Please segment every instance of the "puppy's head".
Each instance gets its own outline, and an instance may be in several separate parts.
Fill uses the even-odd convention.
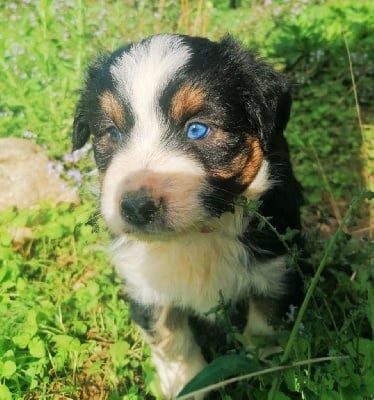
[[[229,37],[217,43],[205,39],[174,35],[159,35],[120,49],[108,57],[102,57],[89,69],[85,86],[78,104],[74,123],[73,146],[77,150],[93,135],[95,159],[101,176],[101,207],[103,215],[112,231],[119,235],[126,233],[143,234],[209,230],[210,221],[219,218],[222,214],[233,210],[234,199],[241,194],[254,199],[269,189],[271,182],[268,155],[274,152],[288,152],[282,133],[288,121],[291,101],[287,85],[283,78],[249,52],[243,50]]]

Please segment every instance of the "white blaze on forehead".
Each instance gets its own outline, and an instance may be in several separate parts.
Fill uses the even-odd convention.
[[[188,177],[196,186],[191,185],[188,199],[179,202],[179,207],[175,204],[180,196],[174,195],[168,186],[168,193],[175,201],[169,201],[169,207],[172,202],[174,214],[182,215],[188,215],[193,222],[196,218],[197,198],[203,184],[204,169],[196,160],[183,152],[167,145],[167,140],[162,140],[169,128],[166,119],[162,115],[159,104],[159,99],[163,91],[169,83],[189,61],[191,54],[191,50],[180,37],[173,35],[159,35],[134,45],[116,60],[110,70],[117,91],[120,97],[124,98],[129,105],[134,117],[134,125],[130,132],[125,132],[129,137],[122,149],[115,153],[105,174],[102,186],[101,208],[105,219],[113,232],[121,234],[124,228],[124,223],[120,214],[119,204],[122,195],[128,190],[134,190],[130,183],[134,175],[138,174],[140,180],[139,184],[153,174],[159,174],[159,178],[155,185],[157,190],[167,190],[163,187],[170,179],[170,184],[176,186],[175,191],[184,191],[183,187],[179,189],[176,180],[171,178],[176,174],[180,173],[184,179]]]
[[[154,156],[159,157],[163,149],[160,139],[167,129],[167,125],[163,120],[159,105],[159,97],[168,83],[188,61],[191,55],[189,46],[185,45],[180,37],[173,35],[159,35],[134,45],[113,64],[110,70],[119,94],[128,101],[135,118],[135,122],[130,141],[127,146],[127,150],[131,152],[133,157],[137,162],[139,168],[146,168],[153,163]]]
[[[154,110],[155,102],[157,96],[165,86],[172,76],[174,75],[186,64],[190,57],[190,48],[183,43],[182,39],[174,35],[159,35],[134,45],[116,61],[110,70],[120,93],[125,93],[129,100],[132,108],[137,117],[147,117],[147,112]]]

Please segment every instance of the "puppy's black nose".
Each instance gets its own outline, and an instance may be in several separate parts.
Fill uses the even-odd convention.
[[[143,227],[147,225],[153,221],[158,209],[155,203],[152,198],[148,196],[143,193],[135,192],[131,192],[125,194],[121,201],[120,206],[120,210],[123,217],[128,223],[137,227]]]

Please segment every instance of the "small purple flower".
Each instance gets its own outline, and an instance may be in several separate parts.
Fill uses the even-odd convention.
[[[38,136],[36,134],[30,131],[26,130],[23,134],[23,137],[26,139],[34,139]]]
[[[87,153],[92,149],[92,144],[90,143],[88,143],[84,145],[81,149],[77,150],[79,152],[80,156],[84,156],[88,154]]]
[[[64,162],[73,163],[77,162],[75,160],[74,153],[66,153],[65,155],[64,153],[63,160]]]
[[[47,167],[47,171],[48,175],[51,175],[55,173],[54,163],[52,161],[48,161]]]
[[[67,171],[67,177],[73,179],[73,180],[77,186],[80,186],[82,182],[82,175],[79,170],[73,169],[71,169]]]
[[[61,163],[54,163],[53,161],[49,161],[47,165],[47,173],[56,177],[57,178],[59,178],[61,175],[64,169],[63,164]]]
[[[60,162],[59,162],[55,164],[55,170],[59,177],[61,175],[64,169],[64,167],[62,163]]]
[[[85,157],[90,150],[91,150],[92,146],[90,143],[88,143],[80,149],[76,150],[73,152],[64,154],[63,159],[65,162],[70,163],[76,164],[81,158]]]

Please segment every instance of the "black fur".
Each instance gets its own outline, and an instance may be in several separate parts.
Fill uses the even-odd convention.
[[[261,217],[252,214],[248,225],[238,238],[247,252],[248,268],[255,268],[259,265],[286,254],[296,245],[302,246],[300,233],[292,234],[286,244],[279,238],[290,230],[301,231],[300,210],[303,201],[302,190],[293,173],[288,146],[284,133],[290,114],[292,100],[289,85],[285,77],[257,57],[255,53],[245,50],[228,35],[219,42],[212,42],[206,39],[181,36],[182,40],[191,50],[191,57],[179,72],[170,78],[158,99],[158,105],[167,128],[162,133],[163,145],[170,151],[180,150],[203,166],[206,175],[207,189],[201,192],[199,200],[210,216],[219,218],[223,213],[232,213],[239,198],[246,190],[249,183],[242,179],[243,171],[239,169],[231,174],[227,173],[218,174],[213,171],[231,172],[233,159],[245,153],[250,160],[252,150],[248,148],[249,139],[260,143],[262,157],[268,162],[271,187],[259,196],[257,212]],[[231,333],[218,321],[187,307],[182,309],[175,305],[143,304],[135,298],[130,300],[130,314],[135,323],[142,328],[154,347],[162,342],[162,329],[156,331],[163,317],[167,329],[191,329],[206,360],[210,360],[218,354],[235,346],[231,334],[244,331],[252,304],[264,314],[270,324],[278,324],[291,304],[297,305],[301,301],[302,285],[294,264],[279,284],[289,289],[282,294],[245,293],[239,300],[224,299],[218,312],[226,312],[225,321],[232,326]],[[74,123],[73,148],[77,149],[83,146],[92,133],[96,163],[100,171],[104,175],[114,156],[125,148],[136,121],[136,115],[125,95],[117,92],[109,69],[123,54],[131,51],[133,45],[128,45],[109,55],[101,55],[89,69],[85,85],[78,103]],[[197,85],[205,94],[204,106],[191,115],[187,114],[180,120],[171,118],[170,111],[174,97],[182,85],[187,82]],[[113,127],[120,132],[122,138],[118,142],[107,139],[113,124],[100,108],[99,96],[106,91],[112,93],[122,110],[124,117],[124,125]],[[186,137],[186,125],[192,118],[202,121],[209,126],[223,133],[224,140],[193,142]]]

